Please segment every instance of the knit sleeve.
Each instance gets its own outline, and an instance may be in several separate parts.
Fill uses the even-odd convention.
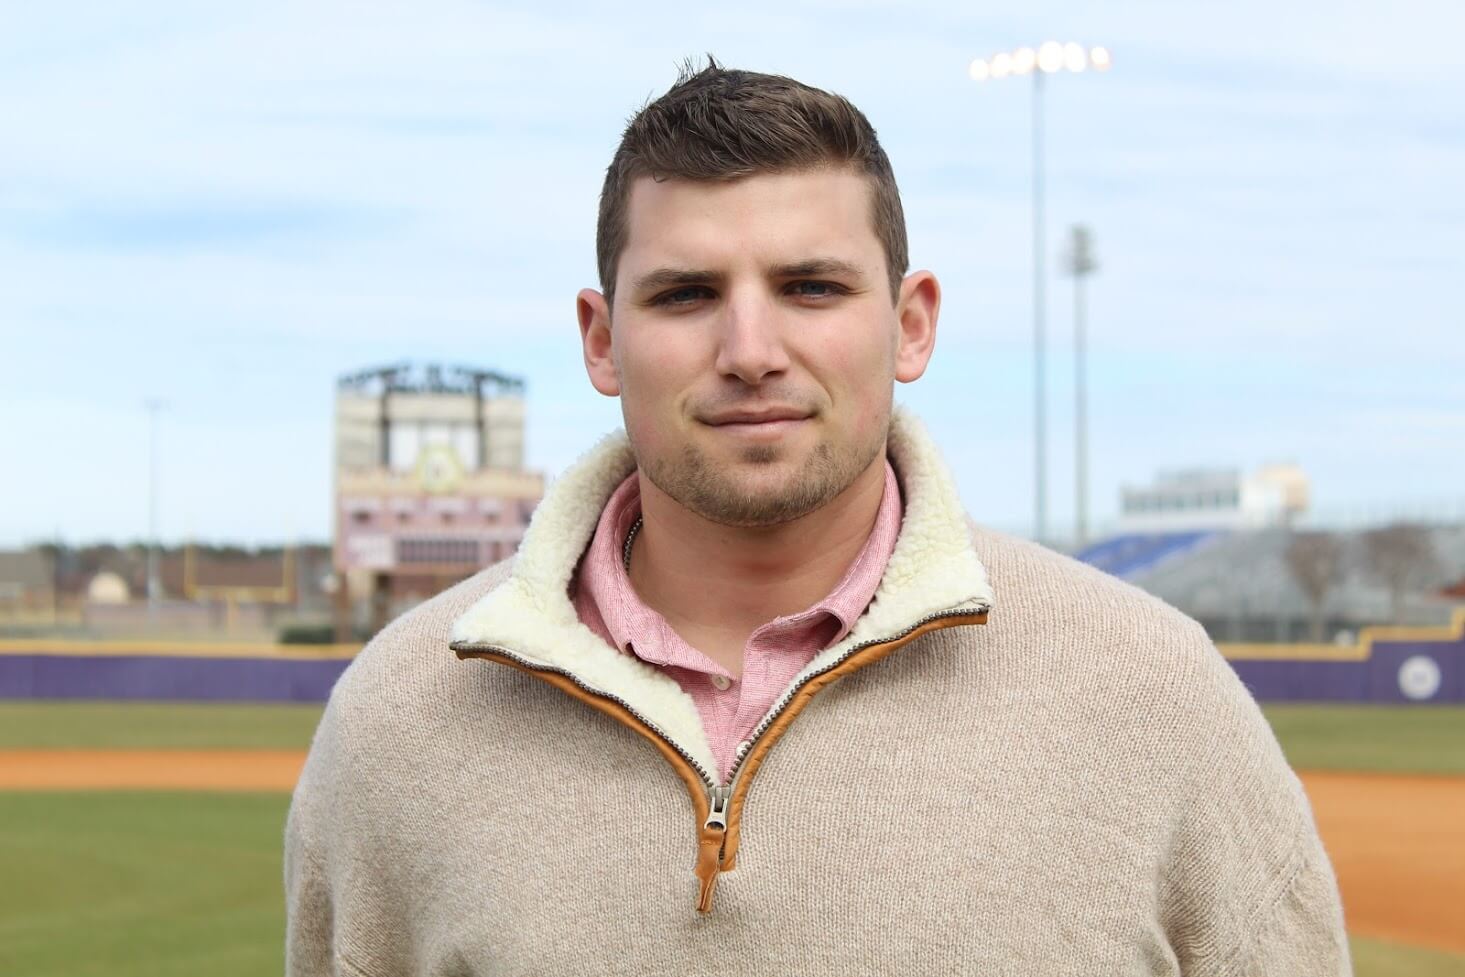
[[[339,714],[334,696],[318,727],[306,763],[295,790],[286,823],[284,855],[286,918],[285,974],[289,977],[372,977],[341,947],[339,879],[334,878],[331,868],[342,825],[337,810],[337,786],[343,761],[339,747]]]
[[[328,708],[317,729],[307,762],[295,789],[286,823],[284,859],[286,909],[286,971],[287,977],[313,977],[333,974],[334,907],[327,863],[325,830],[329,821],[327,813],[335,750],[334,715]]]
[[[1336,880],[1327,856],[1319,844],[1301,858],[1291,879],[1276,902],[1257,923],[1250,938],[1243,943],[1228,974],[1241,975],[1351,975],[1351,968]]]
[[[1177,800],[1175,832],[1160,884],[1165,928],[1185,977],[1258,977],[1282,973],[1294,977],[1339,977],[1351,974],[1341,903],[1334,874],[1317,831],[1309,801],[1255,701],[1209,641],[1202,639],[1199,668],[1187,701],[1189,733],[1176,745],[1192,753],[1188,781]]]

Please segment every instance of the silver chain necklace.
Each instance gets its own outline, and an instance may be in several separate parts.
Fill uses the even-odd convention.
[[[633,544],[636,537],[642,527],[643,518],[639,515],[628,532],[623,548],[623,564],[625,569],[629,572]]]

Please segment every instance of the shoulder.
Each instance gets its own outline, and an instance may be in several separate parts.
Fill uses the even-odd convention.
[[[972,525],[972,542],[986,569],[996,598],[986,635],[1015,670],[1064,697],[1071,708],[1105,725],[1126,720],[1181,749],[1202,749],[1223,728],[1242,734],[1252,748],[1280,758],[1265,720],[1250,693],[1198,623],[1164,601],[1121,580],[1033,542]]]
[[[307,811],[336,809],[349,797],[348,809],[361,806],[363,784],[410,781],[416,764],[431,755],[449,719],[472,700],[472,683],[489,671],[464,669],[449,645],[452,623],[466,608],[508,578],[511,560],[484,569],[396,618],[369,641],[337,680],[318,725],[292,803],[291,822],[307,823]]]
[[[1163,764],[1176,815],[1187,825],[1176,842],[1181,859],[1201,864],[1198,872],[1220,871],[1244,847],[1257,860],[1281,870],[1315,834],[1305,796],[1257,702],[1197,622],[1162,601],[1118,579],[1028,541],[973,526],[973,541],[990,577],[997,600],[987,630],[1006,679],[1030,691],[1037,687],[1054,712],[1094,736],[1116,738],[1149,755],[1151,780]]]
[[[339,721],[359,727],[407,720],[443,701],[442,693],[465,672],[450,646],[453,623],[473,604],[508,579],[513,558],[486,568],[445,590],[394,619],[366,644],[335,684],[326,710]]]
[[[987,572],[997,599],[992,620],[1009,619],[1015,627],[1058,634],[1070,641],[1094,642],[1118,651],[1137,644],[1183,656],[1207,655],[1215,650],[1201,625],[1164,601],[1113,576],[1036,543],[969,523],[973,547]]]

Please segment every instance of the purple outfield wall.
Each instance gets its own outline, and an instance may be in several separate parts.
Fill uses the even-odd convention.
[[[298,702],[323,702],[357,648],[330,646],[314,652],[297,646],[152,646],[145,643],[100,643],[0,640],[0,699],[76,699]],[[1357,645],[1223,645],[1221,650],[1255,698],[1262,702],[1315,701],[1427,704],[1465,703],[1465,610],[1460,610],[1448,628],[1366,628]]]
[[[75,699],[293,702],[323,702],[350,659],[298,659],[247,657],[198,657],[133,655],[17,654],[0,651],[0,699]]]
[[[1355,646],[1274,646],[1240,645],[1222,646],[1222,652],[1258,701],[1333,701],[1408,704],[1465,704],[1465,612],[1457,612],[1451,626],[1440,628],[1388,628],[1366,629]]]

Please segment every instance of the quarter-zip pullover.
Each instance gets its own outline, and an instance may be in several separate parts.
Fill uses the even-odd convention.
[[[721,779],[694,704],[667,674],[609,646],[578,619],[567,586],[609,496],[634,466],[624,437],[609,438],[557,481],[537,511],[515,562],[486,570],[391,623],[355,660],[333,690],[292,803],[286,831],[287,974],[367,977],[562,974],[1006,974],[1225,977],[1350,973],[1337,886],[1305,796],[1255,703],[1196,623],[1138,590],[1041,547],[969,524],[935,448],[909,414],[896,413],[889,456],[904,493],[905,520],[874,599],[846,637],[813,657],[757,724],[750,747]]]

